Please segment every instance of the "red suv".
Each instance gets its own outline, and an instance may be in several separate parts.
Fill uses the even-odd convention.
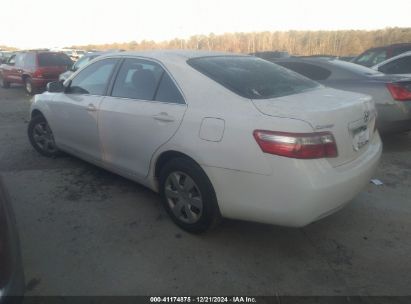
[[[23,84],[28,94],[32,95],[44,89],[47,83],[58,80],[59,75],[69,69],[73,63],[69,57],[63,53],[43,51],[24,51],[16,53],[10,57],[7,63],[0,65],[0,85],[4,88],[8,88],[11,83]]]

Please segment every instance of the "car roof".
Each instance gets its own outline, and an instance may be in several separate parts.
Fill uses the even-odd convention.
[[[136,51],[116,52],[112,52],[108,54],[103,55],[102,57],[142,57],[149,58],[157,60],[164,62],[185,62],[189,59],[204,57],[221,56],[247,56],[249,55],[224,52],[209,51],[189,50],[154,50],[150,51]]]

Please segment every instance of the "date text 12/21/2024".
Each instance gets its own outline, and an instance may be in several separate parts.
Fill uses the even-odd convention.
[[[257,302],[255,297],[239,296],[228,297],[224,296],[220,297],[207,296],[185,297],[172,296],[174,297],[150,297],[150,302],[153,303],[210,303],[255,303]]]

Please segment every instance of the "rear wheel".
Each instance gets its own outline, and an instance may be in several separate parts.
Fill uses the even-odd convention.
[[[39,115],[32,118],[28,126],[28,136],[31,144],[34,148],[37,151],[41,154],[48,157],[54,157],[59,156],[60,152],[55,143],[53,134],[46,120],[43,116]]]
[[[36,90],[35,86],[34,86],[31,78],[29,77],[28,77],[24,79],[24,83],[25,91],[28,93],[26,94],[32,95],[36,94]]]
[[[176,158],[168,162],[162,169],[160,173],[160,194],[165,208],[172,219],[178,226],[187,231],[193,233],[200,233],[208,230],[218,224],[221,218],[214,190],[210,181],[200,166],[193,161],[183,158]]]
[[[3,88],[8,88],[10,87],[10,83],[8,82],[4,79],[3,75],[0,74],[0,86]]]

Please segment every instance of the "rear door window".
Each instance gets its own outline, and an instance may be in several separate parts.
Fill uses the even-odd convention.
[[[36,58],[34,53],[27,53],[24,59],[24,66],[31,67],[35,67],[36,65],[36,60],[35,60]]]
[[[73,63],[69,57],[63,53],[39,53],[38,56],[38,60],[39,66],[43,67],[54,66],[69,66],[71,67]]]
[[[201,57],[188,60],[187,63],[195,69],[237,94],[243,97],[251,99],[266,99],[295,94],[311,89],[318,88],[319,84],[305,77],[278,65],[259,58],[246,56],[212,56],[210,57]]]
[[[177,103],[184,104],[185,102],[183,97],[171,78],[168,74],[168,73],[164,71],[163,75],[156,93],[155,100],[158,101],[170,103]]]
[[[116,97],[145,100],[153,100],[160,80],[164,72],[163,68],[157,63],[145,60],[128,58],[125,59],[119,72],[112,91],[112,96]]]

